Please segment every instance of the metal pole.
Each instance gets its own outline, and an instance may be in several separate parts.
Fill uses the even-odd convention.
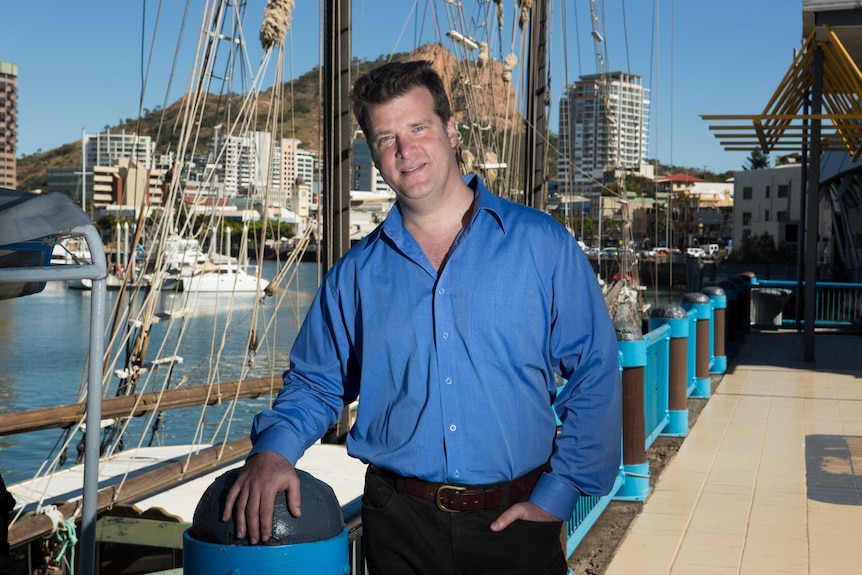
[[[809,146],[807,141],[808,131],[808,119],[803,119],[803,142],[801,154],[801,177],[800,204],[798,220],[797,237],[797,279],[794,316],[797,331],[802,330],[802,300],[805,263],[804,257],[805,251],[805,230],[806,204],[808,188],[807,181],[809,156],[808,152]],[[803,108],[803,114],[807,116],[809,112],[809,98],[806,98]]]
[[[821,132],[822,120],[815,117],[812,122],[811,139],[811,160],[809,168],[806,220],[805,257],[806,264],[804,296],[805,300],[803,337],[804,341],[804,360],[809,362],[814,361],[814,325],[816,317],[816,276],[818,231],[821,148]],[[822,113],[823,59],[823,46],[817,46],[813,51],[812,115],[816,116]]]
[[[93,279],[91,300],[88,377],[85,446],[85,457],[82,505],[81,528],[82,535],[81,542],[80,573],[95,573],[96,524],[99,471],[101,406],[102,396],[102,363],[104,348],[103,330],[105,322],[106,288],[106,260],[103,246],[94,227],[88,225],[85,234],[91,255],[91,260],[99,269],[98,277]]]

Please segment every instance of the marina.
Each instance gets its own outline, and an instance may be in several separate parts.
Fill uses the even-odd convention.
[[[0,473],[14,500],[7,529],[12,555],[2,557],[0,575],[85,572],[96,575],[191,574],[212,551],[200,551],[195,514],[209,485],[240,465],[248,451],[251,418],[271,403],[289,363],[289,350],[322,276],[337,258],[381,222],[393,201],[391,193],[356,191],[359,169],[349,164],[370,149],[351,123],[346,78],[351,76],[350,33],[339,20],[351,7],[340,0],[322,10],[321,149],[315,181],[276,173],[275,148],[293,146],[275,115],[257,115],[261,85],[226,88],[238,96],[221,124],[207,114],[212,81],[272,74],[274,85],[281,85],[287,19],[268,3],[260,36],[266,52],[258,71],[232,70],[223,78],[215,63],[249,65],[235,54],[243,19],[226,2],[202,17],[201,35],[211,40],[197,58],[187,94],[173,112],[186,118],[170,145],[171,167],[101,166],[88,194],[102,202],[136,197],[122,219],[97,230],[81,207],[71,204],[70,217],[29,236],[21,215],[9,216],[0,229],[0,300]],[[686,249],[637,250],[638,246],[688,243],[697,227],[692,216],[670,211],[671,193],[664,191],[666,225],[679,216],[678,236],[659,228],[659,191],[646,203],[643,191],[628,190],[622,160],[625,130],[609,129],[604,164],[557,183],[594,195],[597,205],[563,219],[571,234],[609,245],[583,246],[591,260],[617,331],[624,390],[623,456],[613,490],[606,496],[583,496],[560,534],[570,557],[613,502],[637,502],[641,511],[600,573],[682,574],[847,573],[862,560],[852,538],[861,529],[859,377],[861,284],[822,281],[827,258],[801,249],[791,275],[774,280],[754,267],[719,267],[719,243]],[[543,66],[547,61],[545,2],[523,9],[511,35],[520,35],[519,60],[502,45],[492,47],[498,59],[484,57],[470,34],[493,25],[496,15],[445,34],[452,45],[426,44],[405,57],[432,60],[453,93],[463,172],[480,174],[497,195],[546,210],[549,154],[571,162],[562,150],[547,150]],[[355,404],[296,465],[331,487],[344,524],[336,544],[347,559],[335,572],[365,573],[359,503],[365,466],[347,455],[343,445]],[[592,115],[612,115],[609,83],[642,94],[639,76],[602,69],[579,87],[597,90]],[[652,486],[647,451],[661,435],[683,438],[681,449]],[[1,216],[32,200],[56,197],[3,190]],[[46,256],[83,238],[90,249],[60,263]],[[852,168],[835,177],[845,198],[858,199]],[[292,105],[285,93],[273,89],[262,107],[276,111]],[[595,1],[590,3],[598,61],[604,48]],[[687,399],[707,401],[694,426],[688,427]],[[239,157],[259,163],[241,168],[263,176],[240,183]],[[835,220],[857,221],[858,205],[832,213]],[[810,36],[805,50],[821,49],[815,39],[834,36],[826,29]],[[597,233],[585,231],[585,210],[597,218]],[[828,199],[808,203],[813,222]],[[807,228],[809,245],[819,245],[816,225]],[[35,210],[25,215],[36,220],[51,210]],[[638,195],[640,212],[628,207]]]

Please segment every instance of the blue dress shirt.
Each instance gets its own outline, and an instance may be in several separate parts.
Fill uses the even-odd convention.
[[[293,346],[283,385],[272,407],[253,420],[253,452],[275,451],[293,463],[336,422],[345,404],[360,396],[356,420],[346,440],[350,455],[400,474],[435,482],[476,485],[509,481],[550,461],[552,469],[542,475],[529,501],[561,519],[570,517],[580,495],[602,495],[610,491],[621,463],[621,388],[616,334],[591,266],[571,234],[547,214],[493,195],[476,176],[464,178],[476,193],[472,219],[456,239],[446,264],[438,274],[403,224],[397,203],[384,222],[340,259],[326,275]],[[555,373],[568,382],[560,389]],[[554,408],[562,424],[558,433]]]

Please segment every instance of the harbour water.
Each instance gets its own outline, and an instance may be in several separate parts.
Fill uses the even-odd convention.
[[[0,302],[0,413],[44,408],[76,402],[87,363],[91,291],[68,289],[63,282],[49,282],[41,293]],[[195,321],[188,322],[181,352],[183,363],[174,365],[171,381],[186,386],[206,384],[211,365],[218,363],[218,380],[225,382],[236,380],[246,365],[249,378],[269,377],[272,373],[280,374],[288,365],[289,350],[317,286],[317,264],[309,262],[300,264],[296,281],[277,308],[277,296],[264,299],[258,331],[263,334],[264,323],[273,325],[262,338],[259,350],[253,361],[245,360],[249,325],[255,294],[240,294],[231,302],[225,294],[201,293],[185,298],[184,294],[163,293],[158,300],[159,312],[174,309],[181,303],[193,310]],[[64,430],[47,430],[0,437],[0,473],[7,485],[31,477],[64,438]],[[214,433],[233,439],[247,436],[253,415],[270,404],[272,396],[239,400],[229,428],[223,420],[227,404],[207,408],[202,434],[204,441]],[[191,442],[201,417],[201,408],[187,408],[164,412],[153,444],[173,445]],[[214,333],[220,338],[227,318],[235,328],[228,331],[223,351],[216,359],[213,341]],[[135,418],[127,434],[135,446],[148,417]],[[157,323],[152,330],[151,351],[160,350],[165,329]],[[277,271],[275,262],[265,262],[261,267],[262,277],[272,279]],[[79,437],[74,439],[67,451],[67,466],[75,461]],[[108,290],[107,307],[110,311],[118,292]],[[167,342],[163,356],[174,355]]]

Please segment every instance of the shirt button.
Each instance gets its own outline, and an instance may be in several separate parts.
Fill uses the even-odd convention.
[[[445,382],[447,385],[451,385],[452,383],[452,378],[448,377],[445,380]]]
[[[442,295],[445,294],[445,288],[441,288],[438,290],[438,294]]]
[[[442,338],[445,339],[443,340],[448,339],[448,332],[444,331],[443,333],[442,331]]]
[[[453,474],[456,478],[460,477],[460,472],[459,470],[455,470]]]
[[[456,431],[456,426],[455,424],[451,424],[449,428],[452,432]]]

